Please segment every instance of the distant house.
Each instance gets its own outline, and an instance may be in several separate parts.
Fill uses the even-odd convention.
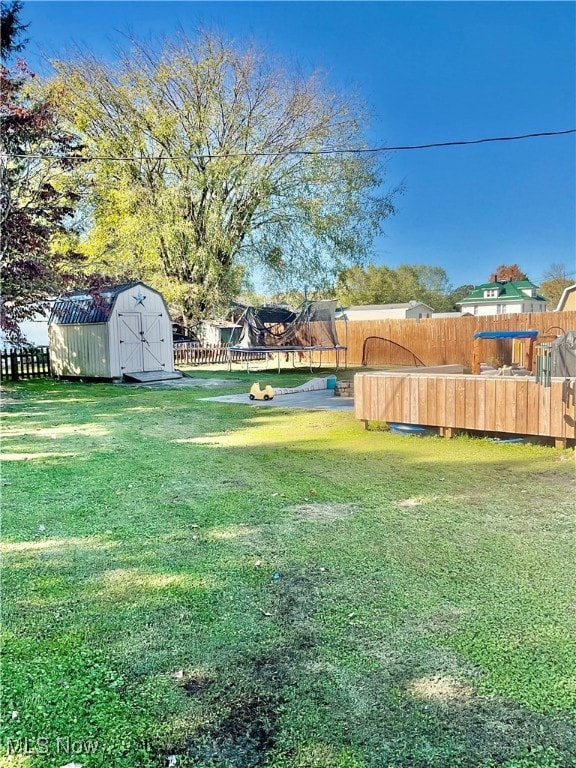
[[[538,294],[538,286],[527,280],[520,281],[495,281],[477,286],[471,294],[458,303],[463,313],[466,311],[477,316],[488,316],[506,314],[547,311],[547,302],[545,298]]]
[[[218,345],[227,345],[233,340],[233,336],[235,329],[239,330],[241,326],[235,323],[227,321],[201,321],[194,329],[195,334],[202,344],[207,346]]]
[[[336,319],[345,319],[349,322],[389,319],[418,319],[431,317],[434,310],[430,306],[413,300],[407,303],[372,305],[365,305],[344,307],[336,314]]]
[[[563,293],[557,306],[555,311],[576,311],[576,283],[564,289]]]
[[[18,324],[26,345],[37,346],[48,346],[49,342],[48,335],[48,321],[50,310],[49,308],[46,313],[37,313],[28,319],[22,321]],[[0,333],[0,349],[8,349],[17,346],[12,342],[8,341],[4,333]],[[51,301],[50,306],[54,303]]]

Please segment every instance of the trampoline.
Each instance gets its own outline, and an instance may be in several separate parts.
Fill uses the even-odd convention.
[[[278,368],[280,373],[282,355],[287,362],[292,358],[292,365],[296,368],[296,355],[301,362],[306,359],[310,371],[322,367],[322,353],[334,353],[336,371],[342,362],[347,368],[347,344],[339,344],[335,321],[335,313],[337,304],[336,300],[306,300],[296,311],[283,306],[246,307],[238,322],[240,329],[237,339],[228,346],[228,370],[232,369],[232,362],[245,359],[247,372],[249,368],[250,359],[256,353],[265,355],[267,363],[276,355]]]

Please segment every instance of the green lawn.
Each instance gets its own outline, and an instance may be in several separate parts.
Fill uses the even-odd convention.
[[[74,762],[86,768],[146,768],[165,766],[208,768],[550,768],[576,766],[576,620],[573,452],[532,445],[496,444],[486,440],[397,437],[383,431],[364,432],[351,413],[297,411],[203,402],[198,397],[247,389],[247,382],[297,384],[310,377],[305,373],[249,375],[235,372],[228,390],[123,388],[104,384],[76,384],[42,381],[6,386],[3,457],[3,649],[1,766],[54,768]],[[197,376],[227,375],[194,371]]]

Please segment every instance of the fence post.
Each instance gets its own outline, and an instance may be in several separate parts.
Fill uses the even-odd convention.
[[[12,381],[19,381],[18,362],[18,356],[17,351],[13,349],[10,352],[10,359],[11,375],[10,377]]]

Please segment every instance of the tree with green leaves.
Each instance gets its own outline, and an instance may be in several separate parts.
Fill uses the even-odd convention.
[[[394,213],[393,191],[382,192],[384,169],[381,157],[349,151],[366,148],[362,137],[367,118],[365,110],[352,95],[334,93],[318,73],[308,77],[286,69],[254,47],[240,48],[216,35],[202,32],[194,40],[184,37],[166,42],[162,50],[136,42],[111,65],[91,55],[54,63],[57,75],[49,87],[61,105],[61,114],[84,140],[86,161],[81,167],[91,225],[83,247],[96,268],[150,279],[183,307],[186,318],[200,318],[224,305],[238,289],[245,270],[258,268],[272,286],[315,288],[332,282],[339,268],[365,260],[385,218]]]
[[[0,9],[0,39],[1,43],[0,54],[4,61],[14,54],[19,53],[23,50],[28,40],[22,38],[22,34],[25,33],[29,25],[22,23],[20,16],[22,9],[22,2],[19,0],[13,0],[13,2],[3,3]]]
[[[448,311],[452,309],[451,288],[445,269],[438,267],[404,264],[395,269],[384,266],[369,265],[365,268],[357,266],[341,271],[336,287],[337,296],[344,305],[360,305],[398,303],[405,303],[411,300],[417,300],[429,305],[436,311]]]

